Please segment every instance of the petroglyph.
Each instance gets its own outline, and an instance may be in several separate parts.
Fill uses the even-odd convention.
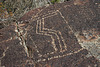
[[[42,35],[50,36],[52,40],[52,45],[53,45],[53,47],[55,49],[56,52],[58,50],[56,46],[55,41],[56,39],[54,39],[54,36],[52,34],[54,34],[57,38],[59,43],[59,45],[61,49],[60,49],[60,51],[64,51],[62,50],[61,41],[63,41],[63,44],[65,45],[65,51],[67,47],[66,44],[64,43],[63,37],[61,36],[61,32],[60,31],[56,31],[51,29],[44,28],[44,18],[42,19],[42,23],[40,19],[40,22],[37,21],[37,28],[36,28],[36,33]],[[57,33],[59,34],[57,35]],[[61,37],[62,39],[60,39]],[[38,27],[39,26],[39,27]],[[51,35],[50,34],[51,34]]]
[[[15,66],[22,67],[43,67],[47,66],[54,67],[85,67],[89,66],[92,67],[95,65],[99,67],[98,65],[98,61],[100,58],[99,53],[100,55],[100,48],[99,44],[100,39],[99,24],[99,16],[98,14],[100,13],[98,7],[99,4],[95,2],[91,0],[79,1],[81,0],[74,0],[76,1],[71,1],[57,4],[48,6],[49,7],[44,7],[32,10],[28,12],[22,17],[18,19],[16,19],[8,26],[1,29],[0,30],[0,53],[0,67],[17,67]],[[8,49],[9,46],[9,50],[5,50]],[[94,29],[94,30],[91,29],[95,28]]]
[[[71,55],[79,52],[85,49],[83,48],[79,50],[72,53],[68,53],[63,55],[60,55],[49,58],[45,59],[41,59],[37,60],[37,62],[46,61],[47,59],[50,60],[58,58],[60,58]]]
[[[75,54],[73,53],[77,53],[85,49],[82,48],[72,53],[68,53],[64,54],[63,53],[67,51],[67,44],[66,44],[61,32],[58,30],[50,29],[45,27],[45,19],[47,19],[51,17],[55,16],[59,14],[60,16],[63,20],[63,22],[67,24],[69,29],[70,29],[72,33],[73,33],[73,32],[72,28],[68,25],[68,23],[65,19],[64,17],[58,9],[57,11],[53,11],[52,13],[52,11],[47,14],[40,16],[42,17],[37,16],[35,20],[33,19],[34,22],[36,20],[37,21],[36,24],[36,34],[41,35],[41,36],[44,35],[50,37],[52,41],[51,40],[51,44],[54,50],[53,52],[48,52],[45,54],[41,54],[39,49],[38,48],[36,44],[34,47],[35,49],[38,54],[38,58],[39,56],[41,58],[37,60],[35,61],[38,62],[39,62],[53,59],[58,58],[64,57],[70,55]],[[62,53],[62,55],[54,56],[51,57],[46,59],[41,59],[42,58],[41,57],[45,57],[50,55],[54,55],[56,53]],[[35,44],[34,41],[30,35],[28,35],[31,40],[32,40],[33,44]],[[58,45],[60,48],[59,50],[57,47]],[[31,20],[32,22],[32,19]],[[33,27],[32,28],[33,30]]]

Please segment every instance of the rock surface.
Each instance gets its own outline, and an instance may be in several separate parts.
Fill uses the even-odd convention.
[[[81,4],[77,4],[77,2],[73,1],[66,2],[48,6],[43,7],[32,10],[27,13],[22,17],[18,20],[13,22],[10,26],[0,29],[0,67],[99,67],[100,65],[100,25],[100,5],[99,1],[89,0],[84,0],[82,4],[82,1]]]

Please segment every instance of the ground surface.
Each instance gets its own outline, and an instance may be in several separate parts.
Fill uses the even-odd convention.
[[[89,0],[81,1],[77,0],[79,1],[71,1],[57,4],[45,7],[34,9],[36,10],[31,10],[18,20],[13,21],[13,22],[11,25],[0,29],[0,66],[3,67],[99,67],[100,65],[100,25],[100,5],[99,1]]]

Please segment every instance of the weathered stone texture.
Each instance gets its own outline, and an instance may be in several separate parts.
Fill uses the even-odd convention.
[[[22,17],[18,20],[14,22],[13,23],[11,26],[4,28],[0,29],[0,66],[11,67],[99,67],[100,65],[99,60],[100,62],[100,55],[99,50],[100,48],[96,48],[99,47],[100,47],[99,44],[100,33],[99,22],[100,24],[99,15],[99,6],[98,8],[99,3],[91,0],[84,0],[86,1],[80,4],[74,4],[74,1],[71,1],[57,4],[48,6],[49,7],[44,7],[33,10],[32,10],[27,13]],[[94,48],[98,49],[95,52]],[[94,42],[94,46],[93,44]],[[91,47],[92,45],[92,49]]]

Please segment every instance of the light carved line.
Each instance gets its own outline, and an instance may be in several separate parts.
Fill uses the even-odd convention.
[[[36,30],[36,33],[39,34],[50,36],[51,36],[52,40],[53,47],[54,46],[56,46],[54,43],[54,39],[51,35],[44,33],[44,31],[41,31],[41,21],[40,19],[40,24],[37,20],[37,25]],[[62,47],[60,42],[59,37],[56,33],[57,33],[57,31],[45,28],[44,27],[44,17],[42,20],[43,20],[42,24],[43,24],[42,28],[43,26],[43,30],[52,31],[54,32],[49,32],[55,34],[56,35],[58,40],[59,40],[61,51],[59,52],[63,52],[67,50],[67,47],[64,41],[65,40],[62,40],[66,49],[64,50],[62,50]],[[52,52],[50,53],[45,54],[42,56],[53,54],[56,52]],[[42,33],[40,33],[37,32],[38,30],[37,29],[39,28],[39,30],[39,32],[43,32]],[[61,32],[58,33],[61,35]],[[38,27],[38,23],[39,25],[39,27]],[[64,38],[62,37],[61,37],[62,39]],[[56,47],[54,47],[54,48],[55,48]]]
[[[72,27],[71,29],[71,25],[70,27],[67,20],[66,22],[66,20],[62,14],[59,10],[56,11],[59,13],[66,23],[67,25],[68,23],[68,28],[70,29],[72,33],[74,33]]]
[[[46,14],[41,17],[44,18],[46,18],[44,19],[57,15],[57,11],[49,11],[49,14]],[[37,20],[37,21],[42,19],[39,17],[41,16],[36,15],[33,19],[32,17],[30,21],[29,20],[30,23]],[[50,16],[49,17],[49,15],[50,15]],[[35,18],[35,19],[34,20],[34,18]],[[32,28],[33,30],[33,27]],[[37,32],[37,31],[36,30],[36,32]]]
[[[55,56],[50,58],[46,58],[49,60],[52,60],[57,58],[61,58],[67,56],[78,53],[83,50],[85,49],[83,48],[80,49],[72,53],[67,53],[63,55]],[[39,59],[38,58],[37,62],[43,62],[47,60],[45,59]]]
[[[40,57],[42,56],[39,51],[36,45],[35,44],[35,49],[38,54],[39,58]],[[33,43],[34,43],[34,42],[30,35],[29,36]]]
[[[58,37],[57,32],[59,34],[64,45],[65,49],[64,51],[67,50],[67,47],[65,42],[60,31],[52,30],[53,29],[44,28],[44,18],[42,19],[43,21],[42,20],[43,27],[42,25],[43,28],[41,29],[49,31],[51,33],[55,34],[56,35],[59,42],[59,45],[61,49],[61,52],[63,52],[60,40],[59,35]]]
[[[39,21],[37,19],[37,25],[36,30],[36,34],[44,35],[49,36],[51,37],[52,41],[53,48],[54,48],[56,52],[57,50],[56,45],[55,45],[53,36],[48,34],[43,31],[41,31],[41,23],[40,19]],[[39,32],[38,33],[38,29],[39,27]],[[40,26],[38,27],[39,24]],[[40,20],[40,23],[39,22]]]
[[[24,46],[24,49],[28,57],[29,57],[29,55],[27,47],[25,42],[24,37],[22,34],[20,29],[18,25],[19,25],[19,22],[16,22],[16,26],[15,31],[17,34],[17,36],[20,42],[21,43],[19,44]]]
[[[7,42],[12,40],[12,37],[6,40],[1,41],[0,43]]]
[[[54,42],[54,38],[50,35],[46,33],[44,33],[44,30],[48,30],[48,31],[51,31],[51,33],[54,33],[54,34],[59,31],[52,30],[52,29],[47,29],[47,28],[44,28],[44,19],[47,18],[57,15],[57,12],[61,15],[62,18],[64,19],[65,22],[66,22],[66,24],[68,24],[68,22],[65,20],[64,16],[62,14],[59,10],[55,11],[55,14],[54,15],[49,16],[50,14],[53,14],[53,13],[49,13],[49,14],[47,14],[42,17],[43,20],[42,24],[43,24],[43,28],[41,28],[41,21],[40,20],[41,20],[39,17],[37,21],[37,27],[36,27],[37,29],[36,29],[36,32],[37,34],[41,34],[41,35],[47,35],[47,36],[50,36],[52,39],[53,42]],[[64,54],[64,55],[54,56],[54,57],[48,58],[48,60],[51,60],[56,58],[61,58],[61,57],[64,57],[69,55],[71,55],[75,53],[77,53],[85,49],[84,48],[82,48],[72,53]],[[37,60],[37,62],[46,61],[46,59],[39,59],[39,60]],[[64,40],[63,37],[61,37],[63,39],[63,43],[64,43],[65,48],[67,48],[67,46],[65,45],[66,44]],[[45,54],[46,55],[54,54],[55,52],[47,53],[47,54]],[[69,28],[73,34],[73,31],[72,28],[68,25]],[[61,32],[59,32],[60,35],[63,36],[61,35]],[[39,28],[39,32],[38,32],[38,28]],[[66,50],[63,51],[64,53]],[[40,25],[39,27],[38,25]],[[41,29],[43,29],[43,31]],[[40,21],[40,23],[39,22]],[[54,31],[52,32],[52,31]],[[41,56],[41,57],[43,57]],[[38,20],[39,20],[39,21]],[[55,32],[55,33],[54,32]],[[57,34],[56,34],[57,35]],[[59,38],[58,39],[59,39]],[[44,55],[43,55],[44,56]]]
[[[1,59],[6,56],[5,55],[6,51],[10,48],[8,47],[4,50],[3,55],[4,56],[0,57],[0,67],[4,67],[6,66],[1,66]]]
[[[40,20],[41,18],[41,17],[46,19],[47,18],[57,15],[57,11],[53,11],[49,12],[49,14],[46,14],[40,17],[39,15],[38,17],[38,15],[33,18],[31,18],[30,22],[37,21],[35,20]]]
[[[38,34],[50,36],[52,40],[52,43],[54,47],[55,51],[57,51],[57,50],[56,46],[54,42],[54,38],[50,35],[46,33],[43,32],[45,31],[41,31],[41,29],[49,31],[52,31],[48,33],[52,33],[56,35],[58,40],[59,40],[60,45],[59,43],[61,50],[60,52],[63,52],[67,50],[67,47],[65,42],[62,36],[60,31],[57,31],[50,29],[44,28],[44,21],[45,18],[49,18],[48,17],[48,15],[51,14],[56,13],[54,15],[50,15],[49,17],[54,16],[57,15],[57,11],[55,11],[55,12],[44,15],[43,17],[42,20],[43,20],[42,24],[43,24],[42,28],[43,27],[42,29],[41,27],[41,20],[38,20],[37,20],[36,33]],[[62,47],[59,39],[60,39],[58,35],[57,36],[57,32],[59,33],[64,44],[65,50],[62,50]],[[54,54],[56,52],[50,52],[52,53],[48,53],[44,55],[45,57],[45,55]],[[39,31],[42,33],[38,33],[38,29],[39,28]],[[38,23],[40,26],[38,27]],[[44,17],[45,16],[47,16],[47,17]],[[40,23],[38,22],[39,21],[40,21]]]

